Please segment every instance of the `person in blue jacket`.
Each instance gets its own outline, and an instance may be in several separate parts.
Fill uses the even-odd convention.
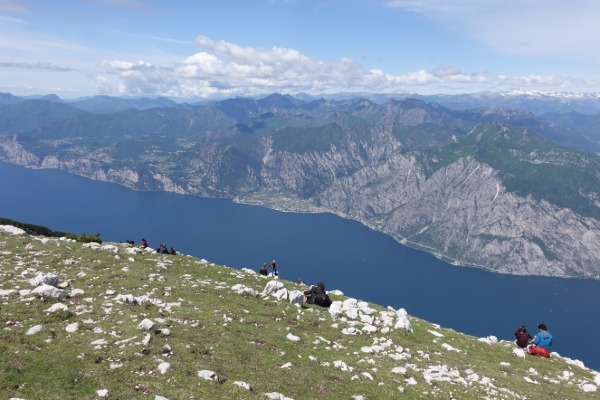
[[[544,348],[548,350],[552,344],[553,339],[552,335],[548,332],[545,324],[539,324],[538,327],[539,331],[534,338],[530,340],[530,344],[532,344]]]

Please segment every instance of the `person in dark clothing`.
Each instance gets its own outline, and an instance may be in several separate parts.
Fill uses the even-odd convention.
[[[273,260],[272,261],[269,265],[269,266],[272,270],[272,275],[273,277],[278,276],[278,272],[276,266],[276,262],[277,261]]]
[[[317,285],[313,286],[308,290],[303,293],[307,296],[307,303],[311,304],[315,304],[324,307],[328,307],[331,305],[331,301],[329,297],[325,291],[325,285],[323,282],[319,282]]]
[[[260,274],[265,276],[268,275],[267,265],[265,262],[261,268],[260,268],[259,272]]]
[[[518,328],[517,329],[514,333],[515,339],[516,337],[515,343],[518,347],[522,348],[526,348],[529,342],[533,337],[527,332],[526,328],[523,325]]]
[[[173,247],[172,246],[169,252],[172,255],[176,255],[178,254],[175,248]]]
[[[164,254],[168,253],[167,247],[166,244],[162,243],[161,243],[156,250],[156,252],[160,254]]]

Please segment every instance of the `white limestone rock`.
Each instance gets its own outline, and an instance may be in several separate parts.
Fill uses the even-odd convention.
[[[302,291],[296,290],[292,290],[288,292],[288,294],[289,302],[296,305],[301,306],[303,305],[304,301],[304,294]]]
[[[59,311],[65,311],[65,312],[69,310],[67,305],[66,305],[62,303],[56,303],[52,305],[52,306],[45,310],[46,312],[53,313]]]
[[[298,336],[291,334],[293,333],[288,333],[286,336],[287,339],[291,341],[300,341],[300,338]]]
[[[233,286],[232,285],[231,290],[238,294],[242,295],[246,294],[253,297],[258,297],[258,294],[254,289],[242,284],[237,284]]]
[[[159,364],[158,367],[159,372],[163,375],[168,372],[171,366],[170,363],[166,362],[163,362]]]
[[[84,293],[85,294],[84,290],[80,289],[72,289],[69,293],[69,297],[72,298],[79,297],[83,297]]]
[[[524,359],[526,356],[524,349],[520,348],[514,348],[513,350],[513,354],[518,357]]]
[[[44,284],[56,287],[60,284],[60,280],[57,275],[56,275],[52,273],[40,273],[35,277],[29,280],[29,284],[34,287],[36,287]]]
[[[291,398],[287,397],[280,393],[276,392],[271,392],[267,393],[264,393],[263,395],[268,398],[272,400],[294,400]]]
[[[218,381],[218,377],[216,373],[214,371],[206,370],[200,370],[196,372],[198,376],[199,377],[206,380]]]
[[[396,318],[397,318],[396,322],[394,326],[394,329],[400,330],[404,330],[408,332],[413,332],[413,329],[408,317],[408,314],[404,308],[401,308],[396,311]]]
[[[443,343],[442,346],[445,349],[449,351],[462,352],[459,349],[455,348],[450,345],[446,343]]]
[[[479,338],[478,341],[489,344],[494,344],[498,343],[498,340],[496,336],[488,336],[484,338]]]
[[[114,245],[103,245],[102,247],[101,245],[101,250],[110,251],[110,252],[117,253],[118,251],[118,247]]]
[[[139,323],[137,328],[141,330],[149,330],[155,333],[158,333],[158,329],[156,325],[152,320],[148,319],[144,319]]]
[[[251,390],[251,386],[247,383],[242,381],[234,381],[233,384],[235,384],[235,385],[243,388],[247,390]]]
[[[77,321],[66,326],[65,330],[69,333],[73,333],[77,331],[79,328],[79,324]]]
[[[39,286],[32,290],[32,294],[38,295],[43,297],[54,298],[60,301],[64,299],[64,290],[55,287],[47,284],[43,284]]]
[[[597,391],[597,387],[593,384],[589,383],[585,383],[581,385],[581,388],[584,393],[585,392],[589,393],[591,392],[595,392]]]
[[[41,325],[36,325],[30,328],[29,328],[25,334],[26,335],[30,336],[31,335],[37,334],[39,332],[43,329],[43,326]]]
[[[284,284],[282,282],[275,280],[270,280],[266,285],[261,294],[265,296],[273,295],[279,291],[284,290],[285,290]]]
[[[27,235],[27,234],[24,230],[11,225],[0,225],[0,231],[13,235]]]

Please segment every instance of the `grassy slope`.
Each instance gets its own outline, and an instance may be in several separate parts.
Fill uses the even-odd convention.
[[[594,372],[566,362],[558,357],[543,359],[529,356],[523,359],[513,355],[510,343],[487,344],[469,336],[411,317],[414,332],[394,331],[383,333],[345,335],[340,332],[352,322],[333,319],[327,310],[312,306],[301,308],[271,297],[259,298],[235,293],[230,287],[240,283],[261,292],[268,280],[261,276],[207,263],[191,257],[149,253],[129,255],[120,244],[118,253],[85,247],[80,243],[52,240],[45,243],[33,236],[12,236],[0,232],[0,289],[32,289],[27,282],[39,272],[53,272],[69,284],[67,292],[75,288],[84,290],[85,294],[64,300],[70,310],[51,313],[44,311],[57,301],[16,294],[1,297],[0,370],[0,399],[95,399],[97,390],[106,388],[111,399],[153,399],[158,395],[171,399],[266,399],[265,393],[278,393],[292,399],[324,398],[331,399],[349,399],[362,394],[366,399],[417,398],[497,399],[598,398],[598,393],[584,393],[580,384],[594,381]],[[136,327],[145,318],[151,319],[162,329],[170,329],[171,335],[153,334],[148,345],[142,343],[145,334]],[[135,305],[114,301],[117,294],[147,295],[158,303]],[[424,371],[434,367],[446,368],[450,373],[437,375],[442,379],[426,383]],[[198,370],[212,370],[219,376],[218,382],[198,378]],[[399,346],[410,359],[396,360],[386,355]],[[172,366],[164,375],[159,372],[158,366],[163,360]],[[392,345],[379,352],[365,352],[363,347],[384,346]],[[66,333],[66,325],[79,322],[79,331]],[[354,370],[346,371],[333,365],[339,359]],[[42,324],[42,331],[26,336],[27,329]],[[248,390],[235,385],[235,381],[247,382],[252,389]],[[90,342],[106,338],[107,345],[95,346]],[[302,288],[293,283],[281,280],[288,289]],[[299,342],[286,339],[288,332],[300,338]],[[405,372],[392,373],[394,367],[405,367]],[[446,350],[444,343],[460,351]],[[334,300],[343,300],[343,296],[332,296]]]

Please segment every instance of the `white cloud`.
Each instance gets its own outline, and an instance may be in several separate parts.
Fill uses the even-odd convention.
[[[143,61],[133,62],[120,60],[104,61],[100,64],[107,74],[117,77],[119,92],[125,94],[158,94],[174,96],[209,96],[255,95],[275,92],[290,93],[304,92],[313,93],[331,93],[340,91],[409,92],[419,88],[429,87],[465,89],[465,85],[480,90],[487,88],[506,88],[523,87],[530,88],[567,89],[579,85],[589,85],[594,83],[564,77],[549,75],[512,76],[504,75],[494,76],[477,72],[466,72],[454,66],[441,66],[432,70],[420,70],[399,74],[389,74],[379,69],[365,70],[351,59],[345,58],[335,63],[312,59],[293,49],[274,47],[270,49],[239,46],[225,41],[215,41],[201,35],[196,41],[205,50],[189,56],[173,67],[165,68]]]
[[[45,62],[20,62],[0,61],[0,67],[12,68],[29,69],[35,69],[55,71],[62,72],[71,71],[74,69],[67,67],[62,67]]]

